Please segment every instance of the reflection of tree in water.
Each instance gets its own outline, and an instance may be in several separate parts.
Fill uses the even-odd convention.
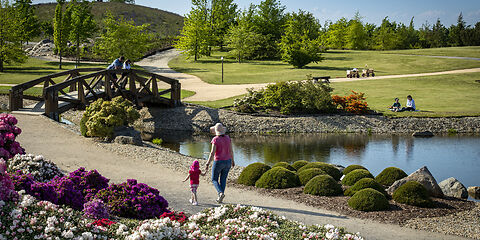
[[[392,145],[392,148],[394,155],[397,155],[398,150],[400,141],[399,136],[395,135],[392,135],[391,141]]]

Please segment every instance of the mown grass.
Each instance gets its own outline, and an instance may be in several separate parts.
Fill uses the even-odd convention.
[[[373,68],[378,76],[404,74],[435,72],[480,67],[480,61],[459,59],[434,58],[421,56],[414,56],[391,54],[379,51],[346,51],[329,51],[323,54],[324,61],[307,65],[305,69],[294,69],[289,65],[280,61],[248,61],[244,63],[238,63],[233,59],[225,59],[224,66],[224,78],[225,84],[264,83],[295,80],[305,80],[307,74],[318,76],[345,77],[345,71],[356,67],[360,69],[368,65],[368,68]],[[220,58],[227,55],[225,52],[214,52],[211,57],[203,57],[198,61],[186,60],[184,56],[180,56],[169,62],[169,66],[177,71],[194,75],[200,77],[203,81],[214,84],[221,84],[221,78],[222,66]],[[471,50],[467,49],[464,51],[468,52]]]
[[[480,58],[480,46],[467,46],[465,47],[454,47],[442,48],[420,49],[401,50],[391,51],[385,51],[385,53],[402,54],[422,55],[437,56],[442,56],[463,57]]]
[[[218,100],[214,101],[187,101],[187,102],[204,106],[212,108],[221,108],[233,106],[234,101],[245,96],[245,94],[241,95],[240,95],[232,97],[225,99]]]

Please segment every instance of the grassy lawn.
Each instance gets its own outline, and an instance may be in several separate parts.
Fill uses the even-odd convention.
[[[194,95],[196,93],[193,91],[185,90],[181,90],[181,99],[183,99]],[[168,93],[160,96],[170,99],[171,94],[170,93]],[[159,91],[162,91],[166,89],[164,89],[159,89]]]
[[[453,47],[443,48],[421,49],[398,50],[394,51],[385,51],[385,53],[402,54],[422,55],[439,56],[444,56],[465,57],[480,58],[480,46],[468,46],[466,47]]]
[[[471,60],[449,59],[389,54],[378,51],[330,51],[323,54],[325,60],[317,64],[313,63],[308,65],[305,69],[294,69],[289,65],[280,61],[249,61],[245,63],[236,63],[234,59],[226,59],[224,65],[224,79],[226,84],[266,83],[273,82],[306,79],[306,74],[311,74],[314,76],[344,77],[346,70],[354,67],[363,68],[367,63],[369,68],[374,68],[378,76],[386,75],[434,72],[461,69],[480,67],[480,61]],[[223,52],[216,52],[210,57],[203,57],[199,61],[185,60],[184,56],[180,56],[169,62],[169,66],[178,71],[198,76],[204,81],[213,84],[219,84],[221,81],[221,62],[220,57],[227,54]],[[471,51],[467,49],[466,52]]]
[[[245,96],[245,94],[241,95],[240,95],[225,99],[223,99],[215,101],[187,101],[187,102],[204,106],[212,108],[220,108],[232,106],[234,101],[239,98],[241,98]]]
[[[451,116],[480,116],[480,106],[478,103],[480,96],[480,83],[474,81],[480,79],[479,73],[470,73],[468,74],[431,76],[414,78],[391,79],[379,80],[371,80],[352,82],[332,83],[331,85],[334,89],[334,94],[347,95],[352,90],[358,91],[366,93],[367,100],[369,107],[390,116],[398,117],[413,116],[428,116],[432,117]],[[405,107],[406,97],[408,94],[412,95],[420,112],[409,112],[393,113],[387,109],[393,102],[395,97],[399,97],[401,105]]]

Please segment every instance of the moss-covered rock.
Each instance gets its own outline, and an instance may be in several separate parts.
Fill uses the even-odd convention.
[[[301,160],[297,161],[290,165],[298,171],[299,169],[309,163],[310,162],[308,162],[304,160]]]
[[[238,183],[249,186],[254,186],[257,180],[266,172],[271,169],[271,167],[263,163],[257,162],[258,163],[253,163],[244,168],[240,175],[238,179]]]
[[[346,175],[352,171],[358,169],[363,169],[368,171],[368,169],[360,165],[350,165],[346,167],[343,172],[343,175]]]
[[[366,178],[374,178],[372,174],[367,170],[363,169],[356,169],[347,174],[342,180],[342,184],[349,186],[353,186],[355,183],[361,179]]]
[[[419,183],[415,181],[409,181],[403,185],[398,188],[393,194],[393,198],[396,202],[415,206],[422,207],[433,207],[433,203],[425,187]]]
[[[313,163],[309,163],[304,166],[297,171],[299,173],[307,169],[314,168],[319,168],[321,169],[336,180],[338,180],[342,177],[342,173],[335,167],[333,165],[321,162],[311,162]]]
[[[386,196],[387,198],[388,196],[388,194],[387,193],[381,184],[380,184],[373,179],[369,178],[363,178],[358,181],[351,187],[347,189],[344,193],[345,196],[352,196],[357,192],[363,189],[370,188],[374,189],[380,192]]]
[[[385,210],[389,208],[389,204],[387,198],[380,192],[374,189],[370,188],[366,188],[359,191],[354,194],[348,201],[348,205],[352,208],[356,210],[363,211],[378,211]]]
[[[334,196],[341,195],[343,191],[341,187],[334,178],[328,175],[318,175],[311,179],[306,185],[304,189],[304,193],[313,195],[322,196]]]
[[[271,167],[273,168],[278,167],[282,167],[287,169],[291,171],[295,171],[297,170],[288,163],[286,162],[279,162],[277,163]]]
[[[407,174],[401,169],[394,167],[387,167],[389,168],[385,168],[380,174],[375,177],[375,180],[379,183],[383,185],[390,186],[396,181],[405,177],[407,177]]]
[[[274,167],[266,172],[259,178],[255,184],[255,186],[261,188],[276,189],[280,189],[296,187],[301,186],[300,181],[298,175],[294,172],[282,167]]]
[[[312,178],[318,175],[329,175],[319,168],[309,168],[311,169],[307,169],[299,173],[298,174],[300,181],[302,185],[306,185]]]

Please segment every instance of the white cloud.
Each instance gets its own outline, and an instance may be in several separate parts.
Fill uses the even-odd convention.
[[[417,15],[420,17],[431,18],[439,18],[441,16],[445,15],[445,12],[440,10],[429,10],[424,12],[423,12]]]

